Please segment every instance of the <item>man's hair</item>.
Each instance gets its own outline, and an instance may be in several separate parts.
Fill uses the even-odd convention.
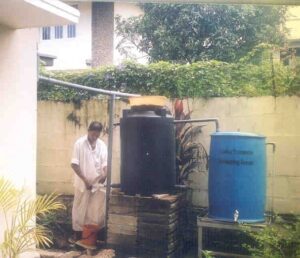
[[[91,122],[88,128],[88,131],[94,131],[101,132],[103,128],[103,126],[100,122],[94,121],[92,122]]]

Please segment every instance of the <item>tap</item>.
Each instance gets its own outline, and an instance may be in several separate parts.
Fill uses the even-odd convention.
[[[236,209],[233,215],[234,218],[234,222],[238,222],[239,213],[238,209],[237,211]]]

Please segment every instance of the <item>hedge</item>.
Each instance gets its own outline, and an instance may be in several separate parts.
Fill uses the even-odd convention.
[[[258,65],[246,63],[227,63],[215,61],[209,61],[190,64],[174,64],[166,62],[161,62],[148,65],[143,65],[132,63],[128,63],[118,66],[113,66],[82,71],[62,72],[42,72],[43,75],[62,80],[102,89],[115,90],[131,93],[138,93],[144,95],[163,95],[171,98],[200,97],[206,98],[213,97],[223,97],[244,96],[248,97],[270,95],[274,96],[287,95],[298,95],[300,91],[300,76],[290,68],[279,64],[273,64],[266,62]],[[55,85],[51,85],[45,82],[40,82],[38,90],[38,100],[69,101],[88,99],[94,96],[94,94],[83,91],[74,90]]]

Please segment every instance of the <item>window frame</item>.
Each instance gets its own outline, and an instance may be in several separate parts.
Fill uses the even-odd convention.
[[[63,27],[62,25],[57,25],[59,26],[54,26],[54,39],[62,39],[63,37],[63,30],[64,32]]]
[[[76,24],[68,24],[67,27],[67,37],[70,38],[75,38],[77,37]]]
[[[51,40],[51,27],[49,26],[44,26],[46,27],[42,27],[42,40]]]

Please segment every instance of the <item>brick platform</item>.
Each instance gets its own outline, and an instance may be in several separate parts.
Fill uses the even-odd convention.
[[[108,230],[108,244],[116,249],[126,253],[140,257],[158,257],[162,258],[167,257],[182,257],[183,238],[184,220],[182,214],[185,210],[185,201],[184,194],[166,195],[159,195],[150,197],[132,196],[124,195],[120,194],[113,194],[110,199]]]

